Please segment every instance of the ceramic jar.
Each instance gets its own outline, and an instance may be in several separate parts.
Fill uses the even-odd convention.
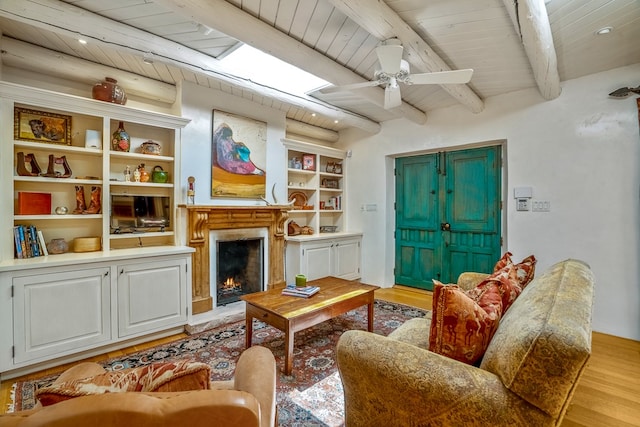
[[[124,105],[127,100],[127,96],[123,89],[117,84],[117,80],[109,77],[106,77],[104,81],[95,84],[92,89],[92,96],[94,99]]]
[[[149,140],[144,142],[141,145],[141,152],[144,154],[156,155],[160,155],[161,153],[161,146],[159,143]]]
[[[125,131],[124,126],[122,121],[120,121],[117,130],[113,133],[112,140],[112,150],[117,151],[125,152],[129,152],[130,148],[130,138],[129,134]]]
[[[156,165],[153,170],[152,173],[152,182],[157,183],[167,183],[168,181],[169,175],[168,177],[168,172],[164,171],[162,167],[160,165]]]
[[[49,254],[61,254],[65,253],[69,251],[69,244],[62,238],[53,238],[47,245],[47,250]]]
[[[140,164],[138,167],[138,171],[140,175],[140,182],[149,182],[151,178],[150,173],[145,170],[145,166],[144,164]]]

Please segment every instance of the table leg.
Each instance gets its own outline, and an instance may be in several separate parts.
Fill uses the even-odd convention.
[[[251,347],[252,343],[253,318],[253,316],[249,314],[247,309],[246,319],[245,336],[246,343],[246,347],[247,349]]]
[[[373,301],[368,304],[368,330],[369,332],[373,332],[374,326],[374,305]]]
[[[294,333],[290,330],[288,324],[285,331],[285,350],[284,371],[285,375],[291,375],[292,369],[293,359],[294,337]]]

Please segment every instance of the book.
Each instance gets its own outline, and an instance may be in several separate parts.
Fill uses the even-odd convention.
[[[17,226],[19,234],[19,238],[23,256],[22,258],[30,258],[29,252],[27,251],[27,247],[25,237],[25,233],[24,226],[20,225],[18,226]]]
[[[28,228],[29,240],[32,253],[34,257],[38,257],[41,256],[40,249],[40,247],[37,235],[36,227],[33,225],[29,225]]]
[[[21,246],[19,227],[21,226],[14,226],[14,231],[15,253],[15,258],[20,259],[24,258],[24,254],[22,248],[22,244]]]
[[[305,297],[306,298],[311,296],[318,292],[320,288],[316,286],[308,286],[304,287],[286,286],[282,291],[282,295],[301,297]]]
[[[41,251],[43,256],[48,256],[48,252],[42,231],[41,230],[37,230],[38,240],[40,245]]]

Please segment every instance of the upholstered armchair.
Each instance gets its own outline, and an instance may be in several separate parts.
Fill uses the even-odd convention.
[[[556,426],[560,424],[591,351],[591,320],[594,290],[594,278],[588,266],[580,261],[568,260],[557,264],[527,286],[502,318],[478,367],[474,366],[428,351],[430,317],[410,320],[388,337],[362,331],[346,331],[340,339],[337,348],[337,361],[344,388],[346,427],[379,425],[387,427],[398,426]],[[470,286],[483,276],[468,277]]]
[[[272,352],[265,347],[253,346],[243,352],[237,363],[234,377],[231,381],[210,382],[211,389],[167,392],[114,392],[76,397],[46,406],[39,405],[30,410],[0,415],[0,427],[16,426],[92,426],[96,427],[117,426],[172,426],[201,427],[214,425],[227,426],[274,426],[276,418],[276,365]],[[93,363],[80,363],[64,372],[55,382],[59,384],[104,374],[105,370],[100,365]],[[208,372],[204,381],[209,381]]]

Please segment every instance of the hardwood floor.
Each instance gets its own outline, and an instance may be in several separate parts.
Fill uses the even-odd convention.
[[[640,426],[640,342],[625,339],[599,333],[593,333],[592,344],[592,356],[575,392],[572,402],[562,423],[561,427],[576,427],[581,426],[596,427],[619,427]],[[402,286],[376,290],[376,298],[430,310],[432,304],[431,293]],[[67,366],[57,368],[2,382],[0,386],[0,412],[5,412],[9,403],[12,383],[18,380],[38,377],[63,371]],[[100,360],[138,351],[186,336],[184,333],[141,345],[94,357],[89,360]]]

